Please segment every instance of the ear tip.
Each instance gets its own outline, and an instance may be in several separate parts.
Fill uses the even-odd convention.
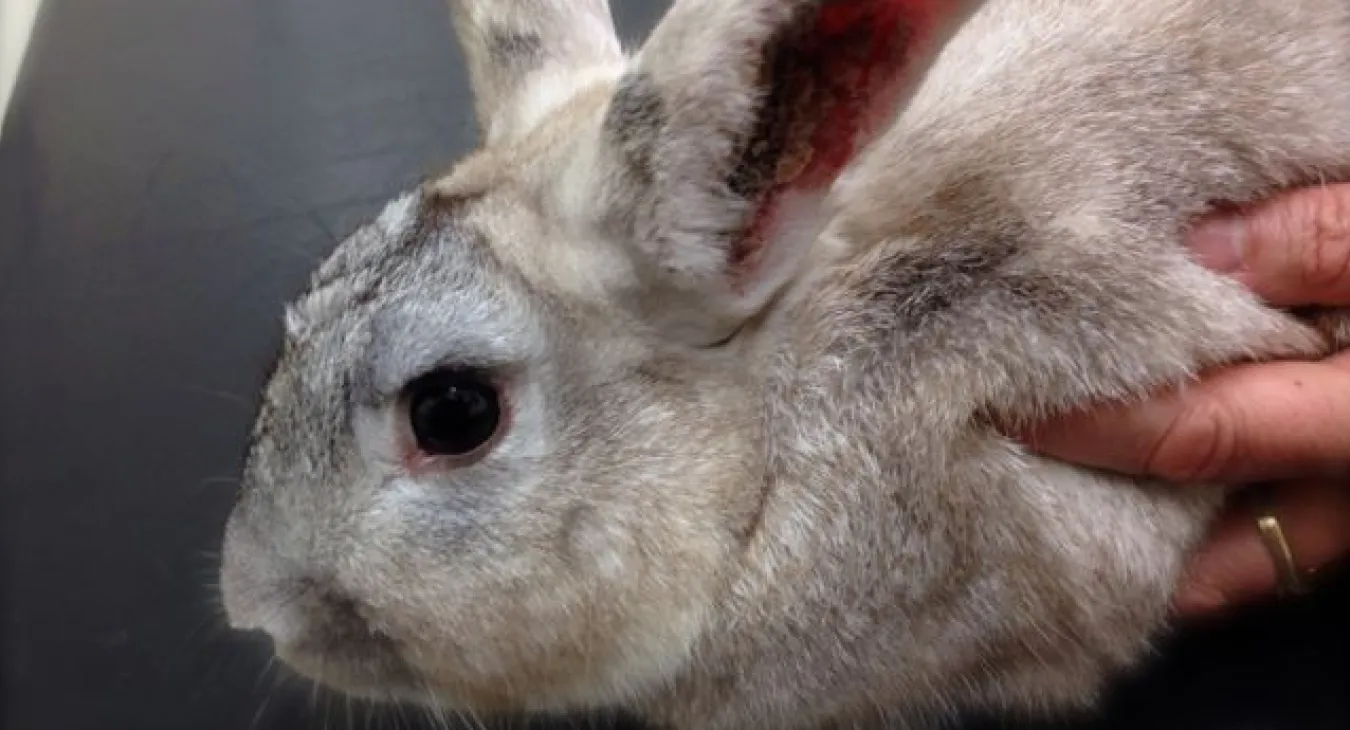
[[[840,35],[864,26],[879,26],[888,27],[902,23],[908,26],[910,31],[922,34],[935,22],[970,4],[970,0],[891,0],[832,2],[827,1],[819,8],[816,31],[826,35]]]
[[[611,61],[624,61],[622,45],[615,30],[608,3],[603,0],[540,3],[533,0],[453,0],[450,4],[452,25],[467,67],[480,130],[491,131],[498,117],[510,117],[522,107],[521,97],[529,93],[530,81],[540,70],[561,68],[579,71]]]

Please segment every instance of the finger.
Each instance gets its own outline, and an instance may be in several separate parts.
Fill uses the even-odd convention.
[[[1193,231],[1188,240],[1199,261],[1213,270],[1232,275],[1265,300],[1277,306],[1332,305],[1350,304],[1350,184],[1338,184],[1293,191],[1251,207],[1239,217],[1229,215],[1208,220]]]
[[[1026,439],[1030,448],[1066,461],[1129,474],[1151,476],[1182,483],[1214,482],[1235,483],[1350,474],[1350,352],[1316,363],[1274,363],[1239,366],[1216,373],[1192,386],[1164,394],[1140,404],[1107,406],[1070,415],[1038,426]]]
[[[1256,522],[1259,516],[1269,514],[1278,519],[1298,570],[1305,575],[1350,556],[1350,481],[1309,481],[1281,485],[1273,494],[1273,501],[1263,509],[1234,509],[1221,520],[1207,543],[1193,556],[1175,598],[1175,608],[1183,615],[1207,614],[1275,594],[1280,588],[1279,574],[1275,560],[1262,538]]]

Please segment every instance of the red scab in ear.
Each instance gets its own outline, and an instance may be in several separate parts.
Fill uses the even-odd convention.
[[[877,125],[888,117],[906,84],[908,65],[924,48],[943,12],[950,12],[958,3],[954,0],[827,0],[820,10],[813,33],[803,51],[815,57],[823,70],[820,75],[829,107],[811,136],[812,160],[793,183],[794,187],[812,188],[828,185],[842,171]]]
[[[806,162],[786,163],[774,184],[762,195],[748,231],[733,252],[731,263],[739,285],[745,275],[754,270],[777,226],[782,194],[789,190],[805,192],[823,191],[832,183],[879,128],[891,118],[904,91],[912,85],[914,60],[927,51],[939,23],[959,9],[965,0],[825,0],[809,29],[786,51],[794,55],[793,67],[804,70],[814,86],[809,97],[815,111],[805,114],[805,137],[795,143],[806,147]]]

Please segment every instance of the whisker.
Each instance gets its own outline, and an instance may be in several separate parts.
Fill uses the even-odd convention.
[[[237,476],[222,476],[203,477],[199,482],[199,487],[207,487],[221,485],[236,487],[240,486],[242,480]]]
[[[230,392],[193,384],[170,383],[167,388],[181,392],[207,396],[233,405],[245,407],[251,412],[254,406],[253,398]]]
[[[271,693],[263,695],[258,708],[253,716],[249,726],[249,730],[255,730],[268,707],[271,699]]]

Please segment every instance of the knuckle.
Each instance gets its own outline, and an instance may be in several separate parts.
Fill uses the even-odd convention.
[[[1297,268],[1301,273],[1299,284],[1313,291],[1326,291],[1330,289],[1350,288],[1350,195],[1344,190],[1320,190],[1310,201],[1311,210],[1307,211],[1309,229],[1303,239],[1303,263]]]
[[[1207,574],[1189,576],[1183,593],[1185,604],[1192,611],[1203,613],[1207,613],[1219,610],[1232,603],[1233,599],[1228,588],[1223,581]]]
[[[1219,401],[1201,400],[1183,410],[1163,432],[1148,455],[1145,465],[1147,471],[1168,480],[1180,482],[1202,482],[1219,478],[1236,462],[1239,441],[1232,417]]]
[[[1331,547],[1329,554],[1330,559],[1339,559],[1350,554],[1350,491],[1344,481],[1325,484],[1326,500],[1320,511],[1326,524],[1324,532]]]

